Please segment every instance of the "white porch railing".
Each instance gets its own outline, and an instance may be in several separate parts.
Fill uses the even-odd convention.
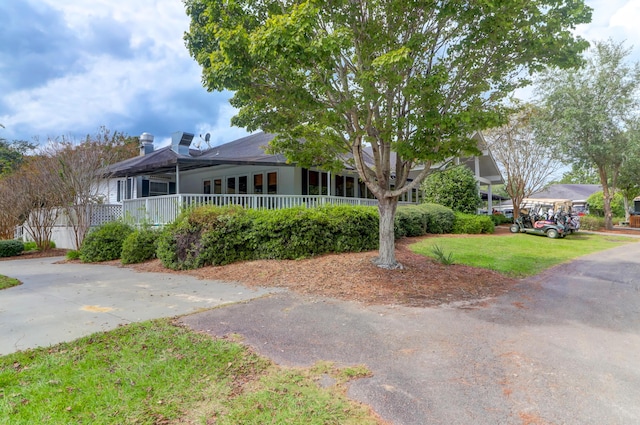
[[[317,195],[257,195],[253,194],[227,195],[178,194],[127,200],[123,200],[123,218],[137,225],[144,223],[155,225],[164,225],[174,221],[182,208],[198,205],[210,204],[219,206],[238,205],[252,209],[281,209],[299,206],[314,207],[324,205],[354,205],[377,206],[377,199],[369,199],[329,196]]]

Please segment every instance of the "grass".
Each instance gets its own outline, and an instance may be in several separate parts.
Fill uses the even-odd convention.
[[[463,264],[497,271],[512,277],[519,278],[534,275],[555,265],[568,261],[577,257],[611,248],[627,243],[637,242],[637,239],[621,236],[608,236],[583,233],[577,233],[561,239],[553,239],[535,235],[519,234],[508,237],[495,236],[459,238],[447,237],[429,238],[410,246],[411,250],[422,255],[438,259],[438,255],[434,251],[448,252],[452,255],[456,264]]]
[[[26,424],[41,423],[74,424],[78,423],[107,424],[135,423],[140,424],[183,423],[250,424],[273,423],[304,424],[373,424],[378,423],[367,409],[346,399],[343,383],[350,379],[369,375],[365,368],[339,369],[329,363],[307,369],[280,369],[236,342],[214,339],[171,324],[167,319],[126,325],[109,332],[99,333],[68,343],[16,353],[0,357],[0,424]],[[317,382],[325,374],[331,376],[335,385],[322,389]]]
[[[21,285],[23,283],[17,279],[8,277],[3,275],[0,275],[0,290],[9,288],[15,286]]]

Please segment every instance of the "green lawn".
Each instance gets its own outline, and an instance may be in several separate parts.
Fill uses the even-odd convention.
[[[52,347],[24,351],[0,357],[0,424],[78,424],[124,424],[195,423],[238,424],[286,423],[291,424],[373,424],[377,423],[366,409],[348,400],[344,395],[344,383],[351,379],[368,376],[369,372],[363,366],[339,369],[330,364],[322,363],[308,369],[281,369],[237,343],[214,339],[171,324],[168,320],[156,320],[121,327],[113,331],[97,334]],[[336,384],[325,389],[316,384],[319,377],[326,374],[334,378]]]
[[[431,257],[437,258],[433,251],[439,249],[446,255],[450,255],[455,263],[495,270],[510,276],[519,278],[534,275],[548,268],[586,254],[597,252],[624,244],[638,242],[638,239],[620,236],[609,236],[581,233],[577,233],[561,239],[554,239],[536,235],[520,234],[505,236],[487,236],[463,238],[445,237],[429,238],[410,246],[414,252]]]
[[[19,280],[2,275],[0,275],[0,290],[8,288],[22,284]]]

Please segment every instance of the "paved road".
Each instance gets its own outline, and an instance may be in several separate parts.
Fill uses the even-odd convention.
[[[68,341],[99,331],[109,330],[123,324],[155,318],[174,316],[261,296],[272,291],[268,290],[254,290],[234,284],[212,281],[204,281],[188,276],[160,273],[137,273],[131,269],[105,265],[73,264],[54,264],[62,258],[37,259],[0,261],[0,273],[21,280],[23,285],[0,291],[0,355],[39,346],[46,346],[64,341]]]
[[[327,299],[302,297],[285,292],[252,291],[240,286],[168,274],[146,274],[112,266],[73,264],[52,264],[52,260],[21,260],[0,262],[0,273],[20,278],[26,284],[0,292],[0,354],[39,345],[47,345],[133,321],[189,313],[228,302],[233,304],[182,317],[183,323],[215,335],[239,333],[258,351],[285,365],[309,365],[318,360],[331,360],[344,365],[366,363],[375,376],[352,383],[348,395],[372,406],[383,418],[394,424],[488,424],[541,425],[640,424],[640,244],[633,244],[585,257],[520,283],[516,291],[488,303],[439,308],[373,307]]]
[[[374,377],[353,382],[349,391],[350,396],[370,405],[385,419],[394,424],[460,424],[489,425],[504,424],[533,425],[562,424],[589,425],[640,424],[640,244],[633,244],[585,257],[522,282],[511,294],[481,305],[419,309],[400,307],[365,307],[357,304],[318,298],[305,298],[284,293],[184,317],[181,321],[194,328],[219,336],[231,333],[241,333],[249,345],[283,365],[309,365],[320,359],[331,360],[343,365],[364,363],[373,371]]]

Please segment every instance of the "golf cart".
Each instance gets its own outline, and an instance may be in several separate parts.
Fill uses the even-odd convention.
[[[537,214],[530,214],[529,209],[521,209],[518,217],[510,227],[510,231],[513,233],[526,233],[550,237],[551,238],[561,238],[565,236],[565,227],[561,224],[556,222],[553,217],[539,215]]]

